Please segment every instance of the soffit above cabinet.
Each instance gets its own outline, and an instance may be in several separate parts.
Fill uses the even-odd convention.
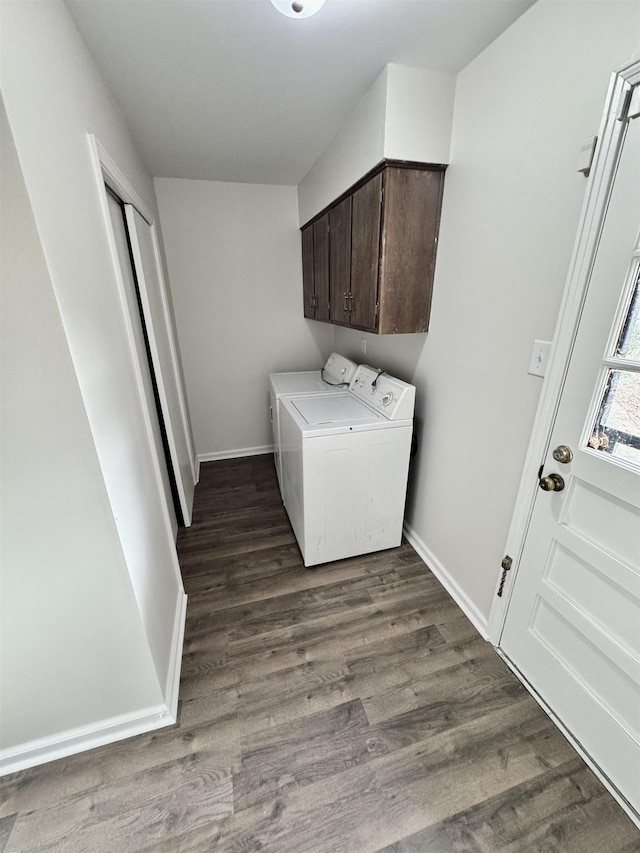
[[[449,162],[456,77],[452,75],[389,63],[383,70],[352,111],[331,144],[311,168],[298,187],[300,222],[306,222],[331,203],[374,166],[384,160],[399,160],[412,162],[445,164]]]

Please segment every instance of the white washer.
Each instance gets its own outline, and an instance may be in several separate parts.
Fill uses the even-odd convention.
[[[401,545],[413,422],[415,387],[361,364],[357,370],[348,393],[291,397],[281,399],[280,428],[283,499],[306,567]]]
[[[270,417],[272,429],[275,465],[280,489],[282,494],[282,468],[280,458],[279,416],[281,401],[284,397],[300,394],[323,394],[348,391],[357,367],[356,363],[336,353],[331,353],[323,370],[275,373],[270,374]]]

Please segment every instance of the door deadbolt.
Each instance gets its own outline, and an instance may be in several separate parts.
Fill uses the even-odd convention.
[[[554,449],[552,453],[553,459],[557,462],[562,464],[566,464],[572,461],[573,457],[573,452],[570,447],[564,445],[560,445]]]
[[[559,475],[554,473],[541,478],[540,477],[539,484],[540,488],[545,491],[554,491],[558,492],[563,490],[565,486],[564,479]]]

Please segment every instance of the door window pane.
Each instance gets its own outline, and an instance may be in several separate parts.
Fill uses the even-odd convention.
[[[640,468],[640,373],[618,370],[609,370],[606,384],[599,411],[588,441],[590,447],[631,463]]]
[[[628,312],[619,337],[616,348],[615,356],[640,362],[640,267],[636,275],[636,280]]]

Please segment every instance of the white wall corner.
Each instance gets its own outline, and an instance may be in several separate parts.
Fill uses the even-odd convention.
[[[116,716],[0,750],[0,776],[12,773],[125,739],[172,725],[177,721],[179,689],[186,615],[187,596],[182,592],[177,598],[172,640],[171,657],[165,687],[163,693],[165,702],[136,712]]]
[[[387,66],[387,86],[384,140],[384,158],[448,164],[450,160],[450,153],[456,80],[456,75],[393,64]]]
[[[384,158],[384,129],[386,109],[388,65],[385,67],[361,98],[330,144],[302,180],[298,188],[299,222],[303,225],[340,195]]]
[[[164,691],[164,697],[166,706],[175,720],[177,716],[178,700],[186,618],[187,602],[187,595],[183,592],[179,592],[177,597],[171,648],[171,652]]]
[[[273,445],[260,446],[248,447],[198,454],[198,464],[213,461],[219,461],[229,459],[240,458],[273,453]]]
[[[117,716],[94,723],[90,725],[71,729],[52,736],[41,738],[0,751],[0,776],[12,773],[135,736],[174,724],[177,718],[176,714],[177,708],[173,710],[166,705],[158,705],[130,714]]]
[[[409,524],[405,521],[404,528],[404,533],[408,541],[424,562],[427,567],[442,585],[474,626],[484,640],[488,640],[488,632],[487,619],[480,611],[437,557],[428,547]]]
[[[299,220],[302,226],[384,158],[439,163],[449,163],[456,79],[455,75],[393,64],[388,64],[357,104],[330,144],[298,186]]]

